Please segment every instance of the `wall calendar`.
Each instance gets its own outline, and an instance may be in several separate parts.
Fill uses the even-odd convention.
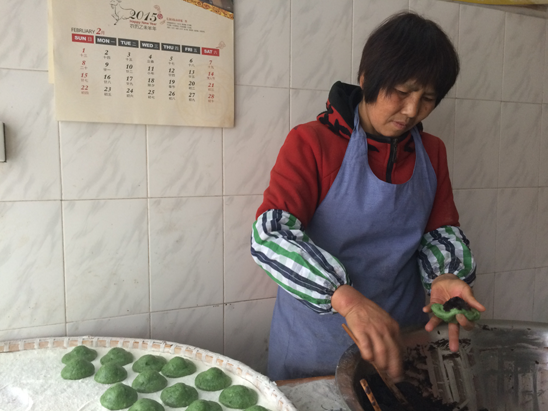
[[[50,47],[57,120],[69,121],[219,127],[232,127],[234,123],[234,65],[233,0],[50,0]]]

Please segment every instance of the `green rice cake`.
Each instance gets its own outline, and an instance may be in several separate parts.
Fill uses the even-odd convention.
[[[62,358],[62,363],[67,364],[71,361],[76,358],[82,358],[90,362],[96,359],[98,354],[95,350],[91,349],[83,345],[79,345],[81,346],[76,346],[73,350],[66,354]]]
[[[222,411],[222,407],[217,403],[213,401],[201,400],[196,400],[185,410],[188,411]]]
[[[161,404],[156,401],[152,399],[144,398],[142,398],[136,401],[129,409],[129,411],[165,411],[165,409]]]
[[[118,410],[130,407],[132,405],[137,401],[138,397],[137,391],[133,389],[133,388],[122,383],[117,383],[111,387],[106,390],[104,394],[100,398],[100,402],[102,406],[110,410]]]
[[[77,380],[85,378],[90,376],[95,373],[95,367],[91,362],[86,360],[82,358],[74,358],[62,369],[61,373],[61,377],[66,380]]]
[[[152,393],[163,390],[168,384],[167,379],[158,372],[156,371],[144,371],[137,376],[133,381],[132,386],[137,392],[142,393]]]
[[[98,383],[105,384],[113,384],[122,381],[126,379],[128,374],[126,370],[123,366],[118,364],[114,362],[109,362],[101,367],[97,372],[94,378]]]
[[[123,366],[131,363],[135,360],[133,354],[120,347],[113,347],[107,354],[101,358],[100,362],[103,366],[108,363],[114,363]]]
[[[146,371],[157,371],[157,372],[161,371],[163,367],[167,362],[167,361],[164,357],[152,355],[150,354],[146,354],[140,358],[134,363],[132,367],[133,371],[140,373]]]
[[[196,370],[196,365],[189,360],[179,357],[174,357],[166,364],[162,367],[161,373],[167,377],[172,378],[178,378],[193,374]]]
[[[189,406],[190,404],[198,399],[198,391],[193,387],[180,382],[164,389],[161,394],[161,399],[164,404],[170,407],[177,408]]]
[[[206,391],[216,391],[224,389],[230,386],[233,380],[225,373],[220,369],[216,367],[213,367],[197,375],[195,381],[195,385],[198,389]]]
[[[238,409],[243,409],[248,408],[257,404],[258,400],[258,393],[254,390],[249,388],[242,385],[234,385],[223,390],[220,395],[219,402],[223,405],[229,408]]]

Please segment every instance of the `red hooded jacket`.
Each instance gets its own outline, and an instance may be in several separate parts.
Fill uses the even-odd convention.
[[[256,217],[271,209],[284,210],[298,218],[305,228],[311,220],[316,209],[326,196],[337,175],[343,160],[353,128],[355,107],[363,98],[359,87],[338,82],[332,87],[326,104],[327,110],[319,114],[316,120],[293,128],[288,135],[271,172],[270,184],[264,193],[263,202],[259,208]],[[415,161],[414,143],[411,134],[407,133],[397,138],[368,135],[368,155],[370,167],[375,175],[381,180],[395,184],[400,184],[409,180],[413,172]],[[425,233],[446,225],[459,226],[459,216],[454,202],[448,169],[445,145],[440,139],[421,130],[422,141],[437,177],[437,188],[432,210],[426,227]]]

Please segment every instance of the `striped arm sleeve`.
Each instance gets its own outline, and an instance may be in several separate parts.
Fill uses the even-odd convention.
[[[334,313],[331,303],[331,296],[339,286],[351,283],[344,267],[334,256],[316,246],[303,230],[301,222],[295,217],[289,213],[281,210],[269,210],[261,215],[253,225],[251,240],[251,254],[256,263],[284,290],[288,292],[311,309],[320,314]]]
[[[470,249],[468,240],[460,228],[453,226],[444,226],[423,235],[418,252],[418,259],[422,282],[425,289],[430,293],[432,281],[440,275],[447,273],[454,274],[471,286],[472,286],[476,277],[476,264]]]

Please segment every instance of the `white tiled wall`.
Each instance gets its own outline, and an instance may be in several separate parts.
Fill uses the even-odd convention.
[[[352,79],[351,65],[352,45],[352,0],[340,0],[336,2],[329,0],[300,0],[291,2],[291,49],[290,82],[291,88],[300,89],[328,90],[335,81],[339,80],[349,83]]]
[[[235,0],[236,127],[225,129],[55,122],[52,85],[47,82],[46,1],[4,0],[0,4],[0,120],[6,124],[8,162],[0,166],[0,340],[65,335],[100,335],[162,339],[196,345],[237,358],[264,372],[269,325],[277,288],[252,261],[248,251],[250,228],[279,149],[291,127],[312,119],[323,109],[330,85],[337,80],[355,83],[363,43],[374,27],[394,12],[411,9],[437,21],[453,39],[461,57],[462,71],[456,87],[425,122],[425,130],[441,137],[447,146],[449,166],[463,229],[469,237],[480,268],[475,292],[488,309],[483,317],[548,322],[548,166],[548,24],[545,19],[461,3],[432,0],[270,0]]]
[[[141,125],[63,122],[59,126],[61,153],[62,200],[147,198],[146,144],[146,127]]]

